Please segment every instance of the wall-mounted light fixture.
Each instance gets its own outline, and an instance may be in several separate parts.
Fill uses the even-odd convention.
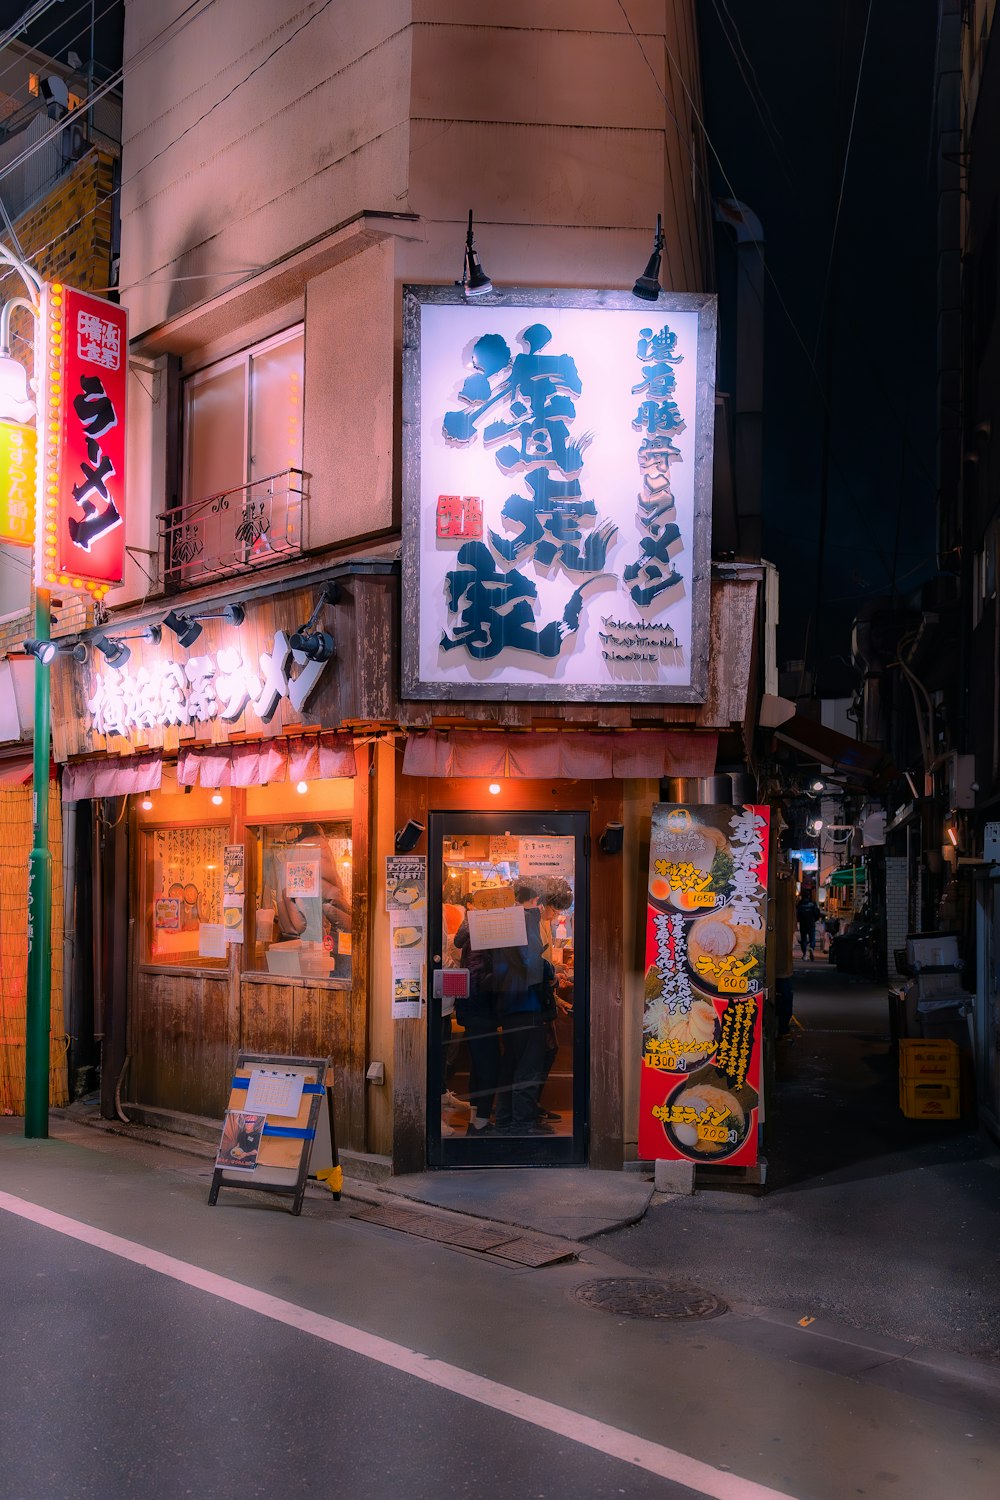
[[[335,581],[331,580],[325,583],[315,606],[309,618],[290,638],[289,644],[294,651],[315,662],[323,662],[331,659],[335,653],[335,643],[332,634],[314,629],[322,611],[326,606],[335,604],[339,598],[339,587]]]
[[[622,852],[624,836],[624,824],[615,822],[607,824],[598,841],[601,851],[609,856]]]
[[[824,824],[822,819],[817,818],[810,821],[807,826],[807,832],[813,836],[817,835],[822,831]]]
[[[633,295],[643,300],[656,301],[659,297],[661,290],[660,282],[661,256],[664,244],[664,236],[662,232],[662,216],[658,213],[656,224],[653,252],[648,261],[644,272],[636,281],[633,288]]]
[[[30,638],[21,643],[24,653],[33,657],[45,666],[51,664],[57,654],[63,653],[72,655],[75,661],[82,663],[87,660],[88,654],[86,645],[81,641],[70,643],[63,643],[49,639],[41,640]]]
[[[425,825],[415,820],[409,819],[402,829],[396,830],[394,842],[397,853],[408,853],[413,850],[425,831]]]
[[[164,618],[163,625],[176,635],[181,646],[188,648],[196,641],[202,632],[203,626],[201,622],[212,619],[220,619],[238,627],[245,621],[245,607],[237,603],[227,605],[220,611],[195,614],[171,609]]]
[[[299,780],[296,785],[296,791],[300,794],[306,794],[308,791],[308,783],[304,780]]]
[[[142,810],[149,812],[153,809],[153,800],[147,795],[142,800],[140,805],[141,805]]]
[[[300,630],[292,635],[289,642],[293,651],[297,652],[314,661],[322,662],[331,659],[335,650],[335,644],[331,634],[323,632]]]
[[[468,226],[463,268],[463,274],[461,283],[466,299],[473,299],[485,296],[493,292],[494,288],[492,282],[483,268],[474,247],[473,220],[473,212],[470,208],[468,219]]]
[[[131,649],[125,642],[132,640],[146,640],[158,645],[162,635],[161,626],[153,624],[138,634],[114,637],[103,634],[92,637],[91,642],[94,648],[104,656],[109,666],[116,670],[121,670],[130,659]]]
[[[211,797],[211,801],[214,805],[218,806],[222,805],[224,799],[221,791],[216,790]]]
[[[496,796],[500,794],[501,790],[500,784],[496,782],[491,782],[488,787],[489,794]]]

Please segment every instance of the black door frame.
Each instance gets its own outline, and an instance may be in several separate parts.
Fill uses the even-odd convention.
[[[470,809],[428,813],[428,940],[427,1159],[431,1167],[537,1166],[586,1165],[589,1140],[589,1046],[590,1023],[589,962],[589,813],[526,809],[517,812]],[[446,837],[472,833],[575,837],[574,920],[573,1133],[569,1136],[499,1136],[442,1138],[439,1102],[444,1087],[440,1000],[433,997],[433,974],[441,965],[443,843]],[[476,827],[466,826],[473,819]]]

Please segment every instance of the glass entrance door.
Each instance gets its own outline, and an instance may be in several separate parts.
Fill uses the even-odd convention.
[[[583,1163],[586,1157],[588,1000],[586,839],[588,814],[431,813],[429,848],[429,912],[430,955],[428,1153],[431,1166],[463,1166]]]

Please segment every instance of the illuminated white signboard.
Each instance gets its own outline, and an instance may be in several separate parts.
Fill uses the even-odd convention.
[[[404,304],[404,697],[702,702],[706,689],[716,317],[713,297],[676,294],[643,304],[630,294],[511,290],[468,304],[459,289],[407,287]]]
[[[315,661],[292,649],[285,631],[277,631],[269,652],[262,652],[257,660],[246,659],[239,647],[225,646],[213,653],[195,654],[182,663],[163,656],[135,669],[107,670],[95,675],[92,691],[86,699],[90,728],[100,734],[128,737],[135,731],[206,723],[216,719],[235,724],[249,708],[264,722],[269,723],[283,700],[298,712],[304,709],[330,661]]]

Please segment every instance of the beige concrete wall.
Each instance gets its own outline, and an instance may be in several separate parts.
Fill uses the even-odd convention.
[[[306,304],[305,406],[303,466],[309,477],[309,546],[390,528],[393,524],[393,470],[394,386],[396,361],[395,262],[392,240],[374,245],[308,283]]]
[[[646,262],[657,212],[665,216],[664,284],[675,290],[702,291],[705,281],[697,232],[697,194],[704,192],[692,166],[694,112],[701,113],[692,0],[627,0],[624,14],[617,0],[582,0],[572,6],[541,0],[459,7],[444,0],[414,0],[411,102],[412,124],[408,205],[426,224],[429,250],[443,249],[406,273],[429,280],[451,279],[453,262],[461,266],[461,233],[470,206],[480,227],[477,242],[493,278],[515,284],[628,287]]]
[[[319,10],[286,0],[220,0],[182,21],[180,0],[150,6],[147,0],[130,0],[126,7],[122,211],[122,292],[132,314],[135,335],[220,292],[256,268],[263,268],[368,206],[396,207],[405,190],[408,141],[409,0],[340,0]]]
[[[180,0],[156,7],[130,0],[126,10],[126,89],[122,207],[122,290],[140,348],[182,353],[186,373],[289,322],[304,297],[306,313],[304,467],[309,475],[309,547],[337,546],[398,525],[400,289],[403,282],[452,283],[461,273],[467,211],[474,208],[482,260],[498,285],[628,288],[646,264],[657,211],[665,215],[664,285],[677,290],[704,289],[690,126],[699,98],[693,0],[624,0],[522,0],[363,0],[344,0],[308,13],[291,0],[220,0],[187,20]],[[161,508],[163,455],[142,431],[133,490]],[[143,593],[146,583],[134,569],[116,604]],[[341,231],[337,226],[368,211],[362,222]],[[148,522],[134,544],[149,545]]]

